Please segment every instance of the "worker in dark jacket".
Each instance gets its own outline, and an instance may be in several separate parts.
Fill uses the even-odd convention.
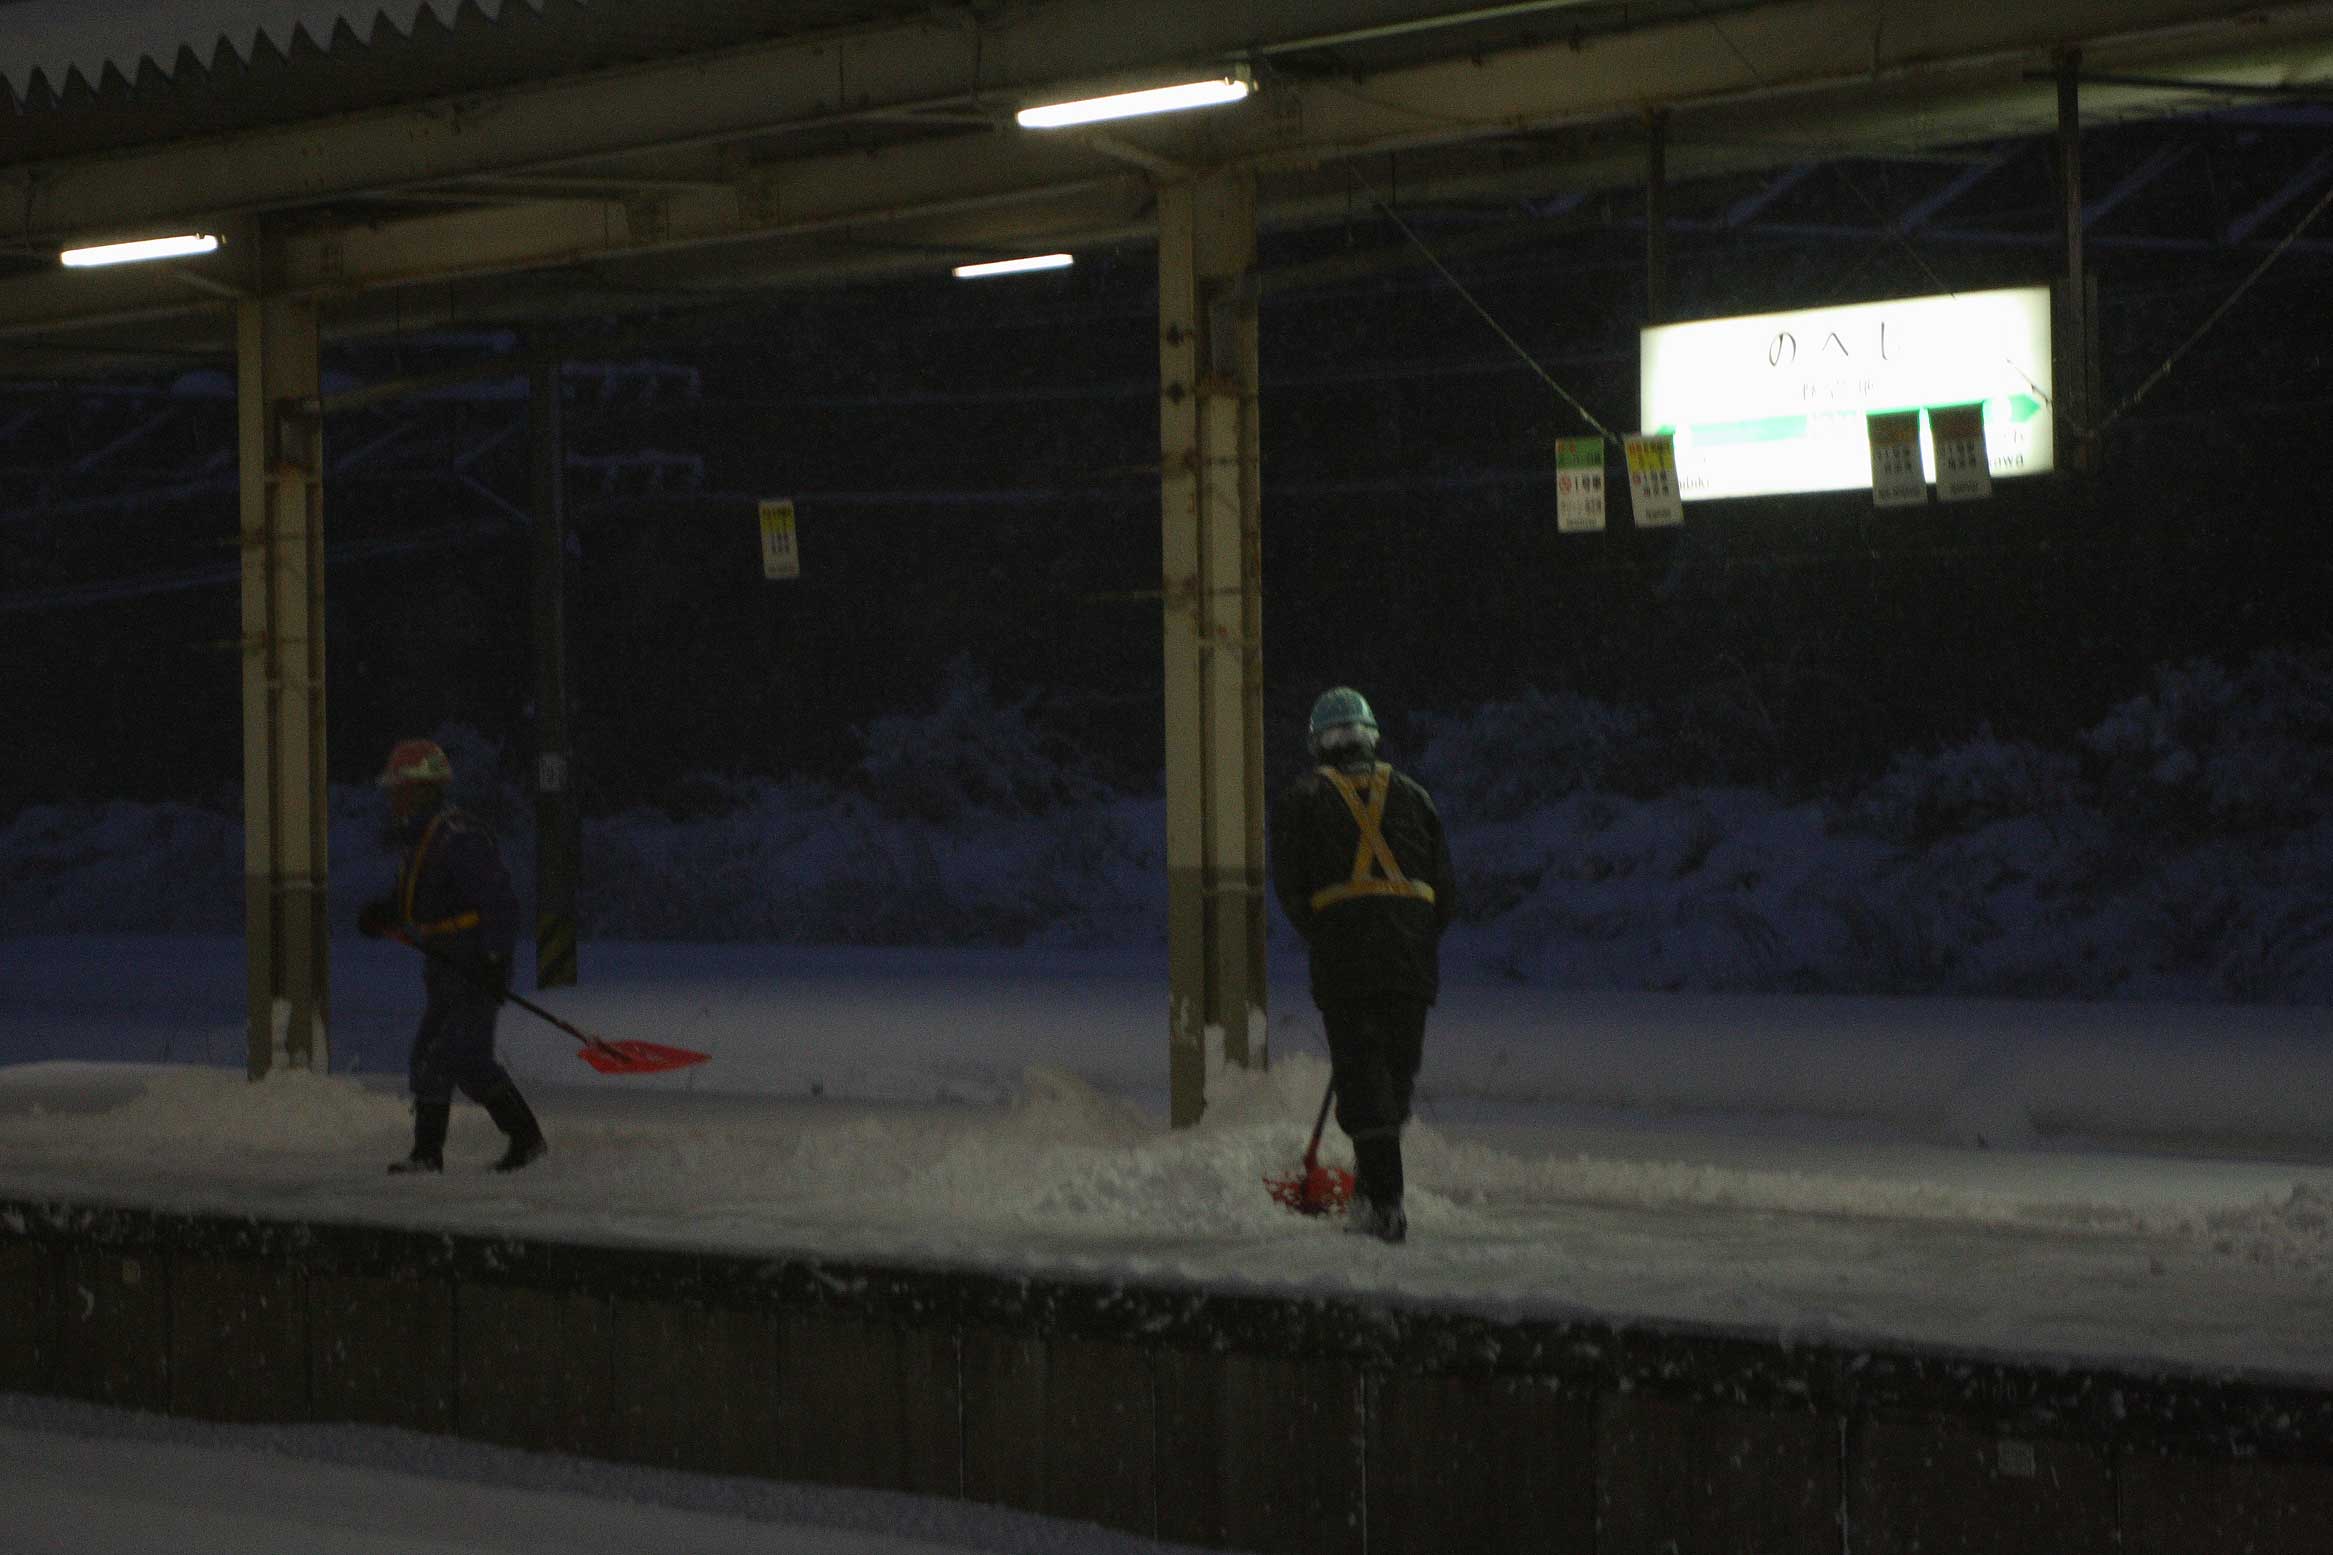
[[[1330,1050],[1338,1121],[1355,1146],[1357,1187],[1348,1229],[1400,1243],[1407,1236],[1400,1137],[1421,1059],[1426,1012],[1439,994],[1438,942],[1454,914],[1455,890],[1448,846],[1437,810],[1424,787],[1377,760],[1378,724],[1365,698],[1350,688],[1335,688],[1317,699],[1310,717],[1309,746],[1317,767],[1282,794],[1273,817],[1272,856],[1275,890],[1285,912],[1309,946],[1312,994],[1322,1013]]]
[[[508,995],[519,911],[510,878],[488,831],[445,800],[452,769],[442,749],[428,740],[407,740],[394,747],[378,782],[387,791],[391,813],[389,835],[404,851],[394,896],[365,904],[358,925],[367,937],[397,937],[424,950],[425,1010],[410,1055],[410,1082],[416,1114],[411,1155],[388,1168],[395,1173],[442,1171],[452,1095],[456,1088],[485,1108],[508,1142],[495,1170],[516,1171],[548,1150],[538,1122],[493,1050],[499,1006]]]

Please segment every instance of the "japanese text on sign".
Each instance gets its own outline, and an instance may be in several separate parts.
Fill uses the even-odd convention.
[[[1992,487],[1982,404],[1932,407],[1928,412],[1935,452],[1937,497],[1947,502],[1983,499],[1991,495]]]
[[[1683,523],[1683,513],[1673,439],[1665,434],[1630,436],[1625,443],[1634,521],[1639,528],[1673,526]]]
[[[1556,445],[1558,509],[1558,528],[1561,533],[1599,532],[1606,528],[1606,483],[1604,445],[1600,437],[1558,439]]]
[[[1920,411],[1872,413],[1867,419],[1873,498],[1876,507],[1925,505],[1928,496],[1920,443]]]

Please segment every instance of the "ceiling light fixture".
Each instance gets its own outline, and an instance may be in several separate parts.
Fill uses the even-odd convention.
[[[1036,129],[1057,128],[1123,118],[1239,102],[1255,90],[1252,78],[1244,68],[1223,76],[1165,86],[1030,107],[1020,110],[1015,117],[1022,127]]]
[[[82,268],[182,257],[212,252],[220,248],[220,238],[209,234],[180,235],[69,249],[60,254],[60,262],[67,267]]]
[[[1010,259],[965,264],[954,267],[951,274],[958,279],[973,279],[1070,267],[1075,261],[1070,253],[1051,253]]]

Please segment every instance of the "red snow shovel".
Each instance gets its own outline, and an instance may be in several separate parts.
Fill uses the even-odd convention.
[[[594,1069],[604,1074],[647,1074],[679,1069],[710,1061],[710,1054],[637,1040],[610,1041],[578,1027],[513,991],[497,990],[498,996],[541,1018],[584,1044],[577,1056]],[[469,970],[436,949],[398,935],[393,936],[436,960],[469,974]]]
[[[545,1020],[584,1043],[577,1056],[594,1069],[604,1074],[646,1074],[680,1069],[709,1061],[710,1054],[638,1040],[610,1041],[575,1026],[513,992],[505,996],[512,1002]]]
[[[1345,1169],[1320,1165],[1317,1154],[1335,1091],[1333,1076],[1324,1096],[1299,1173],[1288,1177],[1268,1176],[1263,1180],[1273,1199],[1292,1211],[1308,1216],[1320,1216],[1345,1209],[1351,1201],[1355,1185],[1353,1174]]]

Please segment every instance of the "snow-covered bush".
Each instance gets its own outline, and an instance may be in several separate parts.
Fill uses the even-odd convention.
[[[1929,753],[1897,756],[1885,774],[1847,805],[1841,819],[1844,826],[1907,847],[1924,847],[1974,831],[1993,822],[2025,816],[2053,817],[2071,812],[2086,799],[2078,762],[2071,756],[2050,752],[2024,741],[2001,741],[1985,728],[1973,739]]]
[[[1824,906],[1841,930],[1823,982],[1842,991],[1912,994],[1944,991],[2015,997],[2100,997],[2112,993],[2129,968],[2128,953],[2101,955],[2089,928],[2100,908],[2099,881],[2111,839],[2094,814],[2062,807],[2039,814],[2000,816],[1916,847],[1891,846],[1855,870],[1833,874],[1825,883]]]
[[[2213,981],[2216,991],[2233,1001],[2324,1004],[2333,1001],[2333,905],[2319,885],[2283,885],[2255,898],[2221,941]]]
[[[2326,822],[2270,843],[2241,836],[2219,838],[2173,852],[2140,883],[2129,936],[2149,975],[2200,984],[2210,996],[2252,1002],[2324,1002],[2333,999],[2333,901],[2325,886],[2333,865],[2333,822]]]
[[[1428,719],[1418,770],[1443,800],[1459,880],[1459,922],[1446,957],[1455,978],[1486,970],[1527,984],[1564,987],[2333,1002],[2333,675],[2319,659],[2267,654],[2234,675],[2202,664],[2167,670],[2083,738],[2084,759],[1989,735],[1896,761],[1863,792],[1825,803],[1754,785],[1663,784],[1640,793],[1670,748],[1645,716],[1573,696],[1533,693],[1469,713]],[[1158,944],[1164,939],[1163,798],[1112,791],[1083,754],[1042,730],[1028,700],[1003,704],[969,664],[955,666],[931,709],[869,723],[864,761],[850,783],[703,774],[672,787],[663,806],[586,820],[582,910],[587,936],[845,944]],[[0,825],[0,933],[235,931],[242,923],[242,832],[233,807],[113,804],[31,808]],[[493,825],[521,891],[532,900],[533,810],[503,753],[474,731],[448,729],[458,800]],[[332,922],[348,927],[359,901],[388,889],[395,856],[378,837],[386,802],[367,785],[332,792]]]
[[[1822,817],[1813,805],[1789,805],[1757,790],[1710,788],[1648,801],[1579,793],[1515,822],[1454,834],[1462,902],[1471,885],[1501,860],[1521,887],[1468,936],[1489,969],[1520,982],[1573,987],[1761,991],[1808,987],[1827,931],[1816,881],[1843,848],[1822,845]]]
[[[0,829],[0,934],[19,935],[82,931],[227,932],[242,924],[242,830],[237,818],[188,805],[115,802],[95,806],[30,806]]]
[[[1633,710],[1615,708],[1565,690],[1550,694],[1531,687],[1514,700],[1489,703],[1465,714],[1419,713],[1413,717],[1422,743],[1412,767],[1447,815],[1461,821],[1506,821],[1577,792],[1627,787],[1630,757],[1642,736],[1644,717]]]
[[[2276,650],[2256,655],[2235,674],[2207,659],[2157,670],[2151,690],[2124,703],[2082,736],[2081,743],[2099,765],[2102,802],[2110,815],[2134,831],[2192,839],[2209,832],[2254,831],[2300,826],[2333,813],[2333,657]]]
[[[1077,943],[1148,941],[1162,931],[1164,902],[1157,857],[1163,823],[1157,801],[1115,800],[1034,817],[960,816],[947,823],[889,817],[866,797],[805,781],[748,784],[750,799],[727,813],[680,821],[657,810],[637,810],[586,824],[582,914],[587,934],[615,938],[881,945],[1017,944],[1041,937]]]
[[[865,752],[857,770],[865,792],[885,815],[938,824],[958,823],[978,814],[1026,818],[1101,800],[1107,793],[1089,758],[1066,741],[1041,729],[1031,716],[1034,695],[1009,703],[999,702],[985,674],[961,654],[947,665],[937,704],[924,712],[879,716],[857,731]]]

